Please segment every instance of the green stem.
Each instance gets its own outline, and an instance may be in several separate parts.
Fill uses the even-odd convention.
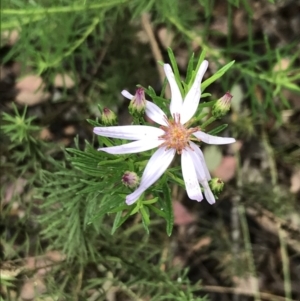
[[[111,0],[102,3],[98,3],[87,5],[81,5],[53,7],[46,8],[26,9],[3,9],[2,11],[2,15],[28,15],[45,14],[66,13],[79,11],[88,10],[92,10],[109,7],[129,2],[131,0],[119,0],[115,1]]]
[[[202,127],[200,128],[204,129],[210,124],[216,120],[216,118],[212,116],[200,126]]]
[[[98,23],[100,22],[100,19],[98,18],[94,18],[92,23],[87,29],[81,38],[76,41],[73,46],[71,46],[67,52],[62,56],[56,59],[54,62],[50,63],[49,64],[47,67],[50,67],[58,65],[62,60],[72,54],[86,39],[93,31]]]
[[[205,52],[209,53],[209,55],[219,58],[221,57],[220,52],[217,50],[212,48],[205,44],[200,35],[193,31],[187,29],[182,26],[176,19],[172,17],[168,17],[168,19],[177,29],[189,38],[194,41],[198,41],[199,43],[199,44]]]

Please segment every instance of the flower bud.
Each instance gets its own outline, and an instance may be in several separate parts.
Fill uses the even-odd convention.
[[[114,112],[113,112],[109,109],[108,108],[104,108],[102,113],[101,115],[101,119],[104,125],[112,125],[116,124],[117,118]]]
[[[224,182],[219,178],[214,178],[210,181],[209,185],[212,191],[217,195],[221,193],[224,187]]]
[[[140,180],[138,176],[135,172],[126,171],[123,175],[122,178],[122,183],[126,186],[131,188],[135,188],[139,183],[139,179]]]
[[[129,106],[129,111],[131,115],[136,116],[144,115],[146,107],[146,102],[144,90],[142,88],[138,88],[134,96],[131,100]]]
[[[220,118],[227,114],[228,110],[229,111],[231,103],[231,100],[233,96],[228,92],[226,92],[224,96],[217,100],[212,109],[212,113],[213,117],[218,118]]]

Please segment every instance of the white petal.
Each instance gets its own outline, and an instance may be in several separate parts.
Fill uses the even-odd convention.
[[[141,195],[148,187],[146,186],[139,186],[134,192],[126,196],[126,203],[127,205],[131,205],[137,201]]]
[[[208,67],[208,61],[204,60],[200,66],[194,81],[184,100],[182,108],[181,117],[181,123],[184,124],[190,120],[194,115],[198,107],[201,95],[201,82],[204,75]]]
[[[207,178],[205,168],[204,170],[202,162],[200,158],[195,150],[190,150],[192,149],[187,148],[186,150],[189,154],[193,162],[197,177],[198,181],[198,182],[205,181],[209,180],[210,178]],[[192,148],[194,149],[194,147]],[[210,177],[210,175],[208,176]]]
[[[133,193],[129,194],[126,198],[126,204],[130,205],[137,201],[141,194],[149,187],[158,180],[168,167],[172,161],[175,155],[175,149],[171,149],[167,150],[166,148],[159,148],[152,156],[147,164],[142,176],[141,180],[140,185]]]
[[[99,148],[98,151],[103,151],[112,154],[122,154],[137,153],[152,149],[156,147],[157,147],[163,143],[163,140],[159,140],[158,138],[154,139],[148,139],[140,140],[132,142],[118,146]]]
[[[224,137],[213,136],[200,131],[198,131],[192,134],[202,141],[208,144],[213,144],[218,145],[234,143],[236,141],[234,138]]]
[[[151,138],[158,137],[164,134],[164,132],[162,129],[154,127],[141,125],[131,125],[127,126],[122,126],[100,127],[95,127],[93,130],[94,133],[98,135],[106,137],[123,139],[132,140],[138,140]]]
[[[130,100],[134,97],[133,95],[126,90],[122,90],[121,94],[126,98]]]
[[[149,101],[147,101],[146,104],[146,108],[145,112],[148,117],[155,122],[161,125],[165,125],[166,126],[168,125],[165,118],[166,114],[155,104]]]
[[[204,182],[201,182],[202,187],[203,185],[205,197],[206,199],[209,203],[210,204],[214,204],[215,202],[215,198],[211,190],[207,181],[202,181]]]
[[[175,77],[170,65],[168,64],[164,64],[164,70],[170,86],[171,92],[171,97],[170,110],[172,117],[173,117],[175,113],[181,113],[182,107],[182,96],[179,88],[175,79]]]
[[[183,177],[188,195],[190,199],[195,200],[199,202],[203,199],[203,197],[198,181],[197,176],[193,162],[192,158],[187,150],[183,150],[182,153],[181,159],[182,171]]]
[[[201,168],[203,171],[205,175],[204,179],[209,180],[211,179],[211,176],[207,166],[205,160],[203,153],[201,150],[194,142],[190,141],[190,145],[194,151],[196,155],[199,159],[200,161],[200,165],[199,169]],[[197,173],[198,169],[198,165],[195,165],[196,171]],[[198,179],[200,179],[199,177]],[[198,173],[197,174],[198,176]]]

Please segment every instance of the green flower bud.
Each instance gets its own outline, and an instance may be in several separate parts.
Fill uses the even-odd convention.
[[[217,195],[219,195],[222,191],[224,187],[224,182],[219,178],[213,178],[210,182],[209,184],[212,191]]]
[[[228,92],[226,92],[224,96],[221,98],[217,100],[212,109],[212,113],[213,117],[217,118],[217,119],[222,117],[227,114],[228,111],[230,110],[231,100],[233,96]]]
[[[135,172],[126,171],[123,175],[122,178],[122,183],[126,186],[131,188],[135,188],[139,183],[140,179],[138,176]]]
[[[117,123],[117,118],[116,114],[109,109],[108,108],[104,108],[101,116],[102,123],[105,125],[113,125]]]
[[[131,100],[129,106],[129,110],[130,114],[137,117],[143,115],[145,112],[146,106],[146,102],[144,90],[142,88],[138,88],[134,96]]]

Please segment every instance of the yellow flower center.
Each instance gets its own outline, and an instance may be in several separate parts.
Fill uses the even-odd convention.
[[[185,147],[191,148],[189,144],[189,140],[194,140],[191,136],[193,133],[199,131],[198,127],[194,128],[190,128],[188,129],[186,125],[182,125],[180,122],[180,116],[178,113],[174,118],[173,120],[167,119],[167,117],[165,117],[166,123],[167,121],[168,126],[160,126],[160,128],[164,130],[165,132],[166,133],[159,137],[161,139],[165,141],[159,146],[162,147],[167,147],[168,149],[172,148],[176,150],[178,154],[181,154],[183,149],[187,148]]]

